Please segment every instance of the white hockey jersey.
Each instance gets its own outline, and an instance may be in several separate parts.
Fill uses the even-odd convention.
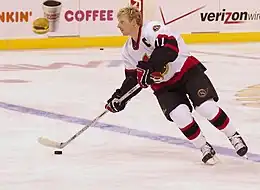
[[[155,21],[150,21],[142,26],[139,30],[138,38],[137,43],[130,37],[127,41],[123,47],[122,52],[122,56],[126,71],[127,70],[135,70],[138,63],[138,61],[147,61],[155,48],[155,44],[158,43],[158,36],[163,36],[169,38],[174,38],[177,42],[177,47],[173,47],[167,44],[161,44],[171,48],[174,51],[178,51],[178,56],[173,62],[169,62],[166,66],[165,70],[161,73],[163,76],[163,80],[159,83],[151,85],[152,89],[156,91],[162,87],[176,82],[181,79],[181,78],[185,72],[195,65],[199,63],[197,59],[190,55],[190,52],[187,47],[182,38],[179,34],[172,32],[163,24],[159,22]]]

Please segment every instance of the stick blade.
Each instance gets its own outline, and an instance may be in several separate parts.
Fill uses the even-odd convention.
[[[58,148],[62,148],[62,143],[61,143],[54,141],[51,140],[47,138],[41,137],[39,137],[38,140],[39,143],[45,146],[49,147]]]

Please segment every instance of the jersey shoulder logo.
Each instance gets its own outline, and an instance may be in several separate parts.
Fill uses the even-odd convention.
[[[159,30],[161,27],[160,25],[154,25],[153,28],[154,33],[155,32]]]

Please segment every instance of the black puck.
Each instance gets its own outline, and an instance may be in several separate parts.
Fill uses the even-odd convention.
[[[54,154],[57,155],[61,155],[62,153],[62,151],[61,150],[58,150],[54,151]]]

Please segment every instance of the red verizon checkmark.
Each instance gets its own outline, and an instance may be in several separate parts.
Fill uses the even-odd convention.
[[[181,16],[176,18],[172,20],[167,22],[165,20],[165,16],[164,18],[163,12],[161,7],[159,7],[162,18],[165,25],[167,25],[178,20],[183,18],[200,10],[204,8],[205,7],[207,6],[205,5],[203,6],[198,8],[183,15],[181,15]]]

